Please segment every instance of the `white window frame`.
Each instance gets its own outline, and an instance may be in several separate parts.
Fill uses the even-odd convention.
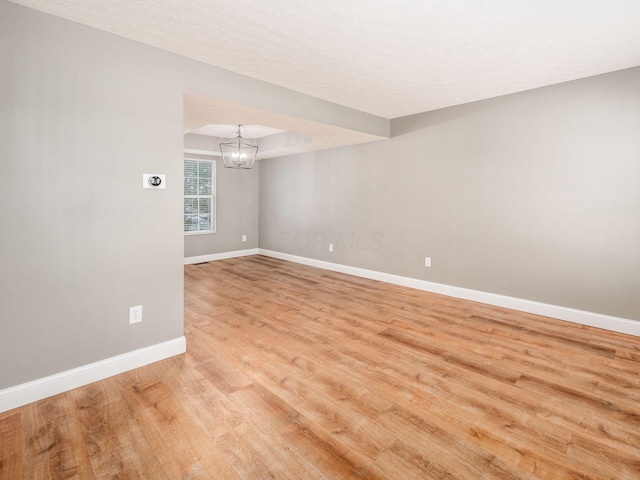
[[[216,170],[217,166],[215,160],[200,159],[195,158],[183,157],[183,189],[184,187],[184,165],[185,161],[207,162],[211,163],[212,179],[212,190],[211,195],[185,195],[183,190],[183,232],[185,236],[208,234],[215,234],[217,227],[217,215],[216,211],[217,203],[217,172]],[[208,230],[184,231],[184,200],[188,198],[206,198],[210,199],[212,224],[212,228]]]

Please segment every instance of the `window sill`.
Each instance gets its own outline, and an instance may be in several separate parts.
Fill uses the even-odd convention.
[[[210,230],[206,231],[202,231],[188,232],[183,232],[185,236],[201,235],[208,234],[214,234],[217,232],[214,230]]]

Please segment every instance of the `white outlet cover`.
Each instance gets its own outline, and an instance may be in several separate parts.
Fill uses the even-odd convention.
[[[333,244],[329,244],[329,252],[333,252],[334,248]]]
[[[242,242],[246,242],[247,238],[247,237],[246,235],[242,235]]]
[[[160,189],[166,189],[166,174],[151,174],[143,174],[143,188]],[[160,181],[159,185],[152,185],[149,180],[149,179],[153,177],[159,177]]]
[[[140,305],[138,306],[130,307],[129,312],[129,323],[131,324],[138,323],[142,322],[142,306]]]
[[[425,267],[431,267],[431,258],[429,257],[425,257]]]

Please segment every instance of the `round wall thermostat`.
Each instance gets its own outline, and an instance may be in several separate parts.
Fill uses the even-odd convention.
[[[151,186],[156,187],[160,186],[162,182],[162,179],[158,176],[150,176],[148,180],[148,181]]]
[[[143,180],[142,184],[143,188],[150,189],[166,189],[166,174],[143,174]]]

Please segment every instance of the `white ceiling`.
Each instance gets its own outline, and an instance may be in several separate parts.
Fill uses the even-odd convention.
[[[220,138],[233,138],[237,136],[238,125],[230,125],[210,124],[199,128],[190,133],[217,137]],[[241,125],[241,134],[243,138],[254,139],[260,138],[285,132],[285,130],[268,127],[260,125]]]
[[[303,93],[387,118],[393,118],[525,90],[640,65],[640,0],[189,0],[12,0],[18,3]]]
[[[229,130],[235,132],[238,123],[249,126],[250,130],[246,131],[244,126],[242,132],[247,138],[267,139],[277,137],[278,141],[260,143],[258,159],[269,158],[369,142],[382,139],[381,137],[358,131],[306,120],[220,100],[201,95],[187,93],[183,94],[184,115],[184,134],[190,133],[221,138],[225,138]],[[218,144],[214,142],[206,142],[207,146],[185,149],[189,153],[215,155],[219,153]]]

